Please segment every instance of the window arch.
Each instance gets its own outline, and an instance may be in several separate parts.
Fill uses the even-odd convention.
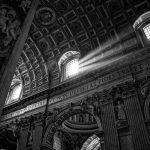
[[[13,103],[17,101],[21,98],[22,94],[22,83],[20,79],[13,79],[8,93],[7,98],[5,105],[8,105]]]
[[[143,45],[143,46],[149,44],[150,44],[150,11],[147,12],[138,17],[135,22],[134,21],[133,27],[137,34],[139,38]]]
[[[72,77],[77,75],[79,72],[79,61],[80,53],[76,51],[69,51],[65,53],[61,56],[61,57],[58,63],[61,74],[61,81],[67,80],[68,79]]]

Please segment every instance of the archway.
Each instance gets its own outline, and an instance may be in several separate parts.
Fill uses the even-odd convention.
[[[96,114],[90,112],[90,111],[87,110],[89,109],[84,109],[83,106],[79,105],[78,106],[70,107],[72,108],[67,108],[58,113],[53,115],[49,121],[47,125],[43,139],[43,141],[41,145],[41,150],[53,150],[53,139],[54,135],[59,127],[60,127],[63,122],[67,119],[73,115],[83,113],[87,113],[93,116],[96,121],[98,126],[98,130],[101,131],[102,131],[102,127],[101,123],[100,116],[99,117],[97,112]]]

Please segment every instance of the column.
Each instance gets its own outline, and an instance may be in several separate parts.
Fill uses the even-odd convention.
[[[40,146],[42,134],[42,126],[40,125],[36,125],[35,129],[35,133],[33,137],[33,147],[32,145],[33,149],[34,150],[40,150]]]
[[[112,103],[104,104],[102,107],[102,123],[104,134],[104,140],[105,150],[120,150],[120,148],[118,136],[117,130],[115,124],[115,116],[114,112],[113,103],[111,102]]]
[[[28,133],[28,130],[27,129],[23,129],[22,128],[21,133],[19,140],[19,143],[18,150],[26,150],[26,145]]]
[[[133,141],[134,149],[137,150],[146,150],[150,149],[150,143],[147,130],[145,124],[143,116],[139,102],[138,97],[135,95],[131,95],[133,96],[128,96],[124,101],[124,103],[126,111],[129,127],[129,128],[131,132]]]
[[[37,5],[38,7],[39,0],[34,0],[32,3],[31,7],[26,17],[22,27],[22,31],[20,37],[19,35],[18,39],[15,44],[8,62],[2,77],[0,83],[0,115],[1,117],[2,110],[5,103],[6,98],[8,93],[9,88],[14,74],[18,60],[20,57],[25,41],[28,35],[29,30],[36,11]]]

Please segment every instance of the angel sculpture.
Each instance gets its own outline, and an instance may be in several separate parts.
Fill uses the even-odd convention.
[[[20,28],[19,28],[21,23],[20,22],[20,21],[16,19],[16,21],[15,19],[12,23],[9,19],[8,25],[6,29],[6,35],[7,35],[5,39],[3,40],[4,44],[4,46],[7,46],[13,39],[16,40],[18,34],[19,36],[20,32]]]
[[[7,20],[9,20],[9,18],[5,15],[7,14],[7,10],[3,8],[1,9],[0,10],[0,27],[3,33],[5,33]]]
[[[28,8],[29,8],[31,4],[31,0],[21,0],[21,3],[19,7],[21,7],[23,9],[24,13],[26,13]]]

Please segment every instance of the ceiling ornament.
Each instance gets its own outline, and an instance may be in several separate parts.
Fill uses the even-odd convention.
[[[43,8],[39,8],[36,13],[36,18],[37,22],[38,22],[42,25],[48,26],[49,25],[55,22],[56,18],[56,15],[54,11],[50,8],[46,7],[41,7]]]
[[[69,8],[69,4],[68,1],[64,0],[60,0],[56,1],[54,5],[55,5],[55,6],[59,11],[59,13],[63,13]]]

